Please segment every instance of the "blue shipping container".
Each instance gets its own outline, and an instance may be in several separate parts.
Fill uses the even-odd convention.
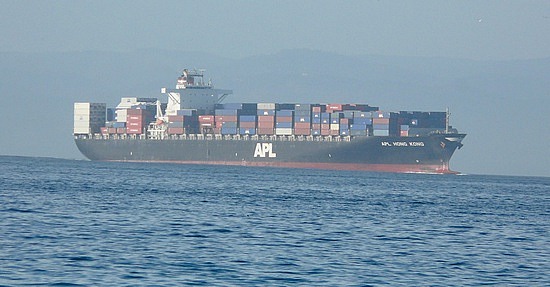
[[[218,116],[237,116],[238,114],[238,110],[236,109],[216,109],[215,111],[215,115]]]
[[[389,125],[383,124],[374,124],[373,127],[374,130],[389,130]]]
[[[367,131],[365,130],[352,130],[354,129],[350,130],[350,135],[355,136],[365,136],[367,135]]]
[[[279,110],[281,111],[276,111],[276,116],[287,117],[292,117],[294,111],[290,110]]]
[[[351,130],[365,130],[367,129],[367,125],[365,124],[359,124],[353,123],[355,124],[351,124],[350,127]]]
[[[292,128],[293,123],[291,122],[276,122],[276,128]]]
[[[239,118],[240,121],[243,122],[256,122],[256,116],[248,115],[241,115]]]
[[[275,110],[268,110],[262,109],[264,110],[259,110],[257,111],[257,115],[262,116],[274,116],[275,114]]]
[[[240,133],[242,135],[248,135],[246,134],[252,135],[256,134],[256,129],[250,128],[240,128],[239,134]]]
[[[373,124],[372,123],[372,119],[370,118],[354,118],[353,120],[354,124],[369,125]]]
[[[227,127],[222,127],[221,129],[221,133],[224,134],[228,134],[233,135],[237,134],[237,128]]]
[[[294,119],[295,122],[311,122],[311,120],[309,116],[295,116]]]
[[[222,124],[222,128],[226,127],[229,128],[237,128],[237,122],[231,122],[227,121],[229,122],[223,122]]]

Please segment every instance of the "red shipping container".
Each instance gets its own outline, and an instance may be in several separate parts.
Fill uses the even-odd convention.
[[[144,115],[146,110],[142,109],[127,109],[127,114],[128,116],[133,115]]]
[[[199,122],[202,123],[214,123],[215,117],[212,115],[200,115],[198,118]]]
[[[257,130],[257,134],[260,135],[273,135],[274,133],[274,129],[272,128],[260,128]]]
[[[321,111],[321,107],[316,107],[318,106],[312,108],[312,112],[316,113],[320,113]]]
[[[330,130],[330,123],[325,123],[321,124],[321,129],[324,130]]]
[[[321,135],[325,136],[330,135],[330,130],[328,129],[321,129]]]
[[[117,128],[117,134],[125,134],[126,132],[126,128]]]
[[[276,118],[276,122],[293,122],[293,117],[281,117],[277,116]]]
[[[258,127],[259,128],[268,128],[273,129],[275,125],[274,122],[272,122],[260,121],[260,123],[259,121],[257,125]]]
[[[311,125],[311,128],[315,130],[320,130],[321,128],[321,124],[315,123]]]
[[[141,134],[143,132],[142,129],[136,128],[127,128],[126,133],[129,134]]]
[[[349,124],[349,119],[345,118],[341,118],[340,120],[340,124]]]
[[[185,129],[184,128],[174,127],[170,127],[170,129],[169,127],[167,131],[168,133],[169,134],[183,134],[185,133]]]
[[[115,128],[108,128],[108,132],[111,134],[116,134],[117,133],[117,129]]]
[[[273,116],[258,116],[258,122],[273,122],[275,121],[275,117]]]
[[[127,117],[127,121],[132,120],[142,120],[145,118],[141,115],[128,115]]]
[[[389,124],[390,120],[389,118],[373,118],[373,124],[387,124],[385,125]]]
[[[184,116],[182,115],[171,115],[173,116],[168,116],[169,123],[170,122],[184,122]]]
[[[310,123],[295,123],[295,128],[298,129],[309,129],[311,128]]]
[[[327,104],[326,106],[327,112],[332,113],[330,112],[337,111],[342,111],[342,106],[344,105],[340,104]]]
[[[406,131],[402,131],[400,132],[400,136],[405,137],[409,136],[409,131],[408,130]]]
[[[128,122],[127,125],[127,127],[132,128],[142,128],[146,125],[142,122]]]
[[[338,130],[330,130],[330,135],[340,135],[340,131]]]
[[[101,130],[101,134],[108,134],[108,128],[106,127],[101,127],[100,130]]]
[[[240,122],[239,125],[240,128],[244,128],[248,129],[253,128],[251,129],[256,128],[256,123],[254,122]]]
[[[237,120],[237,116],[229,116],[225,115],[223,116],[215,116],[215,122],[220,122],[229,121],[236,122]]]
[[[311,129],[307,128],[308,129],[304,128],[295,128],[294,130],[294,134],[297,135],[310,135],[311,133]]]

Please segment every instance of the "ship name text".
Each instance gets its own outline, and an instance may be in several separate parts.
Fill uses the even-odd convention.
[[[420,141],[411,141],[407,142],[405,141],[395,141],[391,142],[387,141],[382,141],[381,144],[382,146],[387,147],[423,147],[425,146],[424,142]]]

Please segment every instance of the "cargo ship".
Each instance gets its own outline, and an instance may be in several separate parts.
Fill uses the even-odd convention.
[[[204,82],[204,70],[185,69],[177,81],[175,89],[161,88],[161,95],[168,99],[164,104],[156,98],[123,98],[115,108],[108,108],[105,103],[78,102],[74,104],[74,136],[77,147],[84,156],[95,161],[157,162],[168,163],[227,165],[373,171],[411,173],[456,173],[449,168],[449,162],[456,149],[460,149],[465,135],[449,125],[449,110],[432,112],[410,111],[388,112],[367,104],[323,103],[223,103],[227,96],[232,94],[231,90],[215,89],[210,81]]]

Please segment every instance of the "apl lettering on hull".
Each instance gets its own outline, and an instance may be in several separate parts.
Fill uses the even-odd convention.
[[[254,155],[255,159],[257,157],[266,158],[264,157],[274,158],[276,157],[276,153],[274,152],[273,151],[272,143],[257,143],[255,148]]]

